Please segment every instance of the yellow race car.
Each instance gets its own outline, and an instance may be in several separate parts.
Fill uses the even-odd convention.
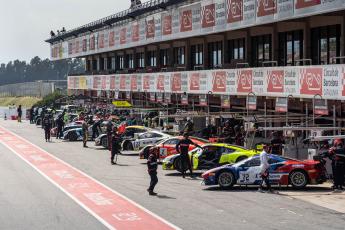
[[[189,155],[192,160],[193,170],[201,169],[209,169],[223,165],[238,162],[258,154],[258,150],[250,150],[245,148],[245,147],[220,143],[210,143],[202,146],[202,148],[197,148],[189,152]],[[163,160],[163,170],[175,170],[182,172],[182,166],[180,154],[172,155],[168,157]],[[183,168],[188,168],[185,164]]]

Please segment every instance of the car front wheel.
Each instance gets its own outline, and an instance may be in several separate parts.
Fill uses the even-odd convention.
[[[307,185],[308,181],[306,173],[303,171],[292,171],[289,176],[289,180],[291,184],[294,188],[298,188],[299,189],[303,188]]]
[[[224,171],[220,173],[218,177],[218,183],[220,187],[224,189],[228,189],[232,187],[233,186],[235,182],[233,173],[226,171]]]

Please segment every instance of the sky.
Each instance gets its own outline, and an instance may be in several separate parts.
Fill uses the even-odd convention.
[[[93,21],[113,14],[126,9],[130,7],[130,0],[99,0],[95,1],[87,0],[0,0],[0,35],[0,63],[6,63],[17,59],[26,61],[30,61],[33,57],[38,56],[42,58],[48,58],[50,54],[49,44],[44,42],[50,35],[51,30],[60,30],[63,26],[67,30],[75,28]]]

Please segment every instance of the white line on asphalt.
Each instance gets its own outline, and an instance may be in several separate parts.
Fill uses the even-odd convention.
[[[5,129],[8,132],[12,134],[22,140],[34,146],[47,154],[58,161],[70,167],[93,181],[103,186],[124,199],[141,209],[145,212],[153,216],[157,219],[163,222],[173,228],[177,230],[183,230],[166,220],[154,213],[150,211],[134,201],[127,197],[112,189],[106,185],[99,181],[93,178],[75,167],[51,154],[45,150],[33,143],[20,136],[13,132],[12,132],[5,128],[1,126],[1,128]],[[107,223],[105,224],[108,228],[109,224],[102,219],[100,217],[98,218],[98,215],[94,213],[94,217],[95,216],[98,220],[100,218],[102,223]],[[79,202],[76,202],[82,206],[91,213],[93,213],[92,211]],[[54,182],[54,184],[67,194],[68,194],[67,191],[66,191]],[[29,162],[28,162],[31,166],[35,168],[40,174],[44,175]],[[10,147],[9,149],[17,154],[19,154],[12,149]],[[110,226],[110,229],[114,229],[114,228]],[[69,195],[72,199],[74,198]],[[4,144],[4,143],[0,141],[0,142]],[[19,157],[23,159],[21,156]],[[44,177],[48,178],[47,176]],[[25,159],[24,160],[27,162]]]

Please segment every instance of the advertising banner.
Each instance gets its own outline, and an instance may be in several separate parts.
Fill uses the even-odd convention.
[[[212,92],[215,93],[225,93],[226,91],[226,71],[216,71],[212,73],[213,80],[212,81]]]
[[[230,108],[230,96],[228,95],[221,95],[221,107],[224,108]]]
[[[126,94],[126,98],[127,100],[131,100],[131,92],[128,92],[127,90]]]
[[[166,104],[170,104],[171,102],[171,93],[165,93],[164,96],[164,103]]]
[[[307,67],[305,68],[301,68],[300,71],[300,94],[309,95],[313,95],[311,96],[318,95],[316,94],[322,95],[323,90],[322,86],[323,80],[323,71],[321,67]]]
[[[273,21],[274,17],[274,13],[275,15],[277,12],[277,0],[257,0],[257,8],[256,6],[257,12],[256,17],[256,22],[262,23],[263,22],[269,22]]]
[[[172,34],[172,16],[171,12],[164,12],[161,14],[162,30],[162,36],[165,37]]]
[[[150,101],[152,102],[156,102],[156,94],[154,93],[150,93]]]
[[[157,96],[157,102],[161,102],[159,103],[163,102],[163,93],[158,93],[156,94]]]
[[[188,94],[181,94],[181,104],[184,105],[188,105]]]
[[[174,92],[181,92],[182,87],[181,84],[182,84],[181,73],[172,73],[171,82],[171,91]]]
[[[267,73],[267,93],[284,93],[284,71],[282,70],[268,70]]]
[[[131,77],[131,81],[130,85],[131,91],[138,91],[139,87],[138,89],[138,76],[136,75],[132,75]]]
[[[139,29],[139,22],[137,21],[133,23],[132,24],[132,31],[131,29],[132,42],[138,42],[140,38]]]
[[[248,93],[252,92],[253,85],[252,83],[253,75],[253,71],[251,70],[238,70],[237,75],[237,92],[240,93]]]
[[[205,0],[201,2],[201,30],[204,32],[212,32],[216,24],[215,4],[213,0]]]
[[[288,110],[288,99],[287,97],[283,98],[282,97],[278,97],[276,98],[275,111],[277,112],[286,113]]]
[[[156,87],[157,91],[164,91],[165,89],[165,76],[163,75],[158,75],[157,78],[157,83]]]
[[[207,96],[204,94],[200,94],[199,97],[199,105],[202,106],[207,106],[208,105]]]
[[[314,114],[317,115],[328,115],[329,113],[327,100],[321,99],[314,99]]]
[[[116,85],[115,81],[116,77],[114,76],[110,76],[110,90],[115,90],[116,89]]]
[[[257,97],[252,95],[248,95],[250,96],[247,96],[247,109],[250,110],[256,110],[257,108]]]

